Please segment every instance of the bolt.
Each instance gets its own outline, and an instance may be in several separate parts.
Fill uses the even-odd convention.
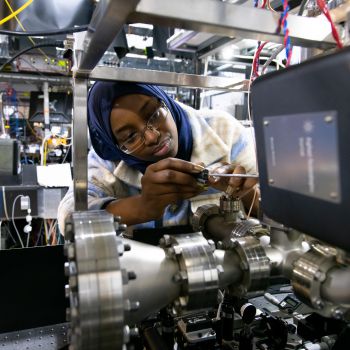
[[[128,244],[124,244],[124,251],[127,252],[125,251],[130,251],[131,250],[131,246]]]
[[[66,308],[66,321],[69,322],[71,321],[71,315],[70,308]]]
[[[66,285],[65,286],[65,297],[68,298],[69,298],[70,294],[70,288],[68,284]]]
[[[329,116],[325,116],[324,119],[324,121],[327,123],[331,123],[333,120],[333,116],[327,115]]]
[[[215,246],[215,242],[212,240],[210,239],[207,241],[211,251],[214,252],[216,248]]]
[[[136,278],[136,273],[133,271],[128,271],[127,275],[128,273],[128,279],[131,280],[135,280]]]
[[[125,224],[119,224],[117,229],[117,233],[118,235],[126,231],[127,229],[127,225]]]
[[[333,310],[332,315],[335,319],[342,319],[344,315],[343,311],[341,309],[337,308],[338,309]]]
[[[314,302],[315,307],[318,309],[322,309],[324,306],[324,302],[323,304],[322,300],[318,299],[315,299]]]
[[[321,282],[325,281],[326,277],[326,274],[321,271],[316,271],[316,273],[314,275],[314,279]]]
[[[123,338],[125,343],[128,343],[130,340],[130,330],[129,326],[125,325],[123,328]]]
[[[67,253],[68,259],[73,260],[75,257],[75,246],[73,244],[69,244],[67,249]]]
[[[121,216],[115,216],[114,219],[115,224],[116,223],[121,221]]]
[[[169,247],[171,244],[171,237],[168,235],[164,235],[160,240],[160,245],[163,247]]]
[[[174,251],[175,254],[177,255],[181,255],[182,253],[182,247],[179,246],[177,245],[173,247]]]
[[[224,273],[224,270],[222,265],[217,265],[216,268],[218,272],[218,274],[220,274]]]
[[[230,247],[232,248],[236,248],[238,245],[238,243],[236,239],[232,238],[230,240]]]
[[[64,265],[64,272],[66,277],[69,277],[70,275],[70,264],[69,262],[65,262]]]
[[[135,337],[139,336],[139,329],[136,327],[132,328],[130,330],[130,337]]]
[[[129,311],[131,312],[136,311],[138,310],[140,306],[140,302],[138,301],[131,302],[128,298],[125,302],[125,308],[124,306],[125,311]]]
[[[263,123],[264,126],[268,126],[269,125],[269,121],[267,120],[266,119]]]
[[[74,276],[70,276],[69,281],[69,285],[72,290],[76,290],[76,289],[78,285],[78,283],[77,276],[73,275]]]
[[[74,241],[74,236],[73,227],[71,223],[66,223],[65,228],[65,240],[68,241],[66,240],[70,241]]]
[[[272,179],[269,179],[269,184],[274,184],[275,180],[274,182],[274,179],[270,178]]]

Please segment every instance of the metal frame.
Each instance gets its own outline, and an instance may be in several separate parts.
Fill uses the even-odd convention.
[[[204,88],[220,90],[243,91],[241,78],[231,78],[208,76],[160,71],[129,68],[123,68],[97,67],[90,73],[89,78],[92,80],[96,80],[142,82],[152,84],[171,86],[180,86],[194,88]]]
[[[101,0],[96,7],[82,46],[82,51],[77,51],[75,56],[77,61],[76,81],[74,87],[74,100],[75,112],[73,132],[73,140],[81,142],[79,147],[73,147],[75,210],[87,210],[87,134],[87,112],[86,108],[87,92],[87,78],[95,80],[117,80],[147,82],[153,84],[182,86],[242,91],[245,82],[236,82],[231,79],[164,72],[123,69],[114,70],[102,67],[94,68],[125,23],[139,22],[166,25],[203,32],[208,32],[222,36],[249,38],[260,40],[270,40],[283,43],[283,34],[276,32],[280,14],[261,9],[251,8],[213,0],[192,0],[190,9],[187,0],[131,0],[127,1],[119,0]],[[289,34],[293,45],[327,48],[335,45],[329,25],[323,16],[315,18],[307,18],[290,14],[288,18],[289,26]]]

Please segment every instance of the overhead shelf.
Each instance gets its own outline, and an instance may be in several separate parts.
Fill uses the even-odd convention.
[[[125,23],[137,22],[164,25],[201,32],[236,38],[246,38],[283,43],[283,34],[277,32],[277,28],[280,14],[262,9],[247,7],[214,0],[164,0],[160,1],[156,0],[101,0],[94,12],[82,50],[78,56],[78,68],[77,75],[88,75],[97,64],[119,31]],[[310,47],[329,48],[335,46],[329,24],[323,16],[311,18],[289,14],[288,18],[289,28],[289,34],[293,45]]]

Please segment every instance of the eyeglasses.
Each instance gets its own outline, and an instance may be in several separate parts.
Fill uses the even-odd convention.
[[[133,132],[126,140],[119,145],[120,150],[127,154],[133,153],[140,149],[145,143],[145,131],[151,131],[160,134],[158,129],[163,121],[165,121],[169,111],[167,107],[163,101],[158,101],[160,105],[152,115],[148,119],[145,126],[142,131]]]

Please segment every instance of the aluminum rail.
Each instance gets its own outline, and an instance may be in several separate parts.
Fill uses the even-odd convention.
[[[74,207],[75,211],[83,211],[88,209],[87,198],[87,156],[88,146],[87,123],[87,79],[75,79],[73,89],[74,105],[73,128],[73,136],[72,140],[73,144],[73,155],[74,177],[73,183],[74,193]]]
[[[138,22],[165,25],[180,28],[216,34],[225,36],[245,38],[283,43],[283,33],[277,33],[276,29],[280,18],[280,13],[276,13],[266,10],[241,6],[215,0],[192,0],[189,5],[189,0],[179,0],[175,1],[169,0],[140,0],[135,11],[128,18],[128,22]],[[288,21],[289,35],[293,45],[316,47],[325,48],[335,46],[335,43],[331,35],[331,30],[329,24],[324,16],[312,18],[288,14]]]
[[[0,81],[4,81],[34,83],[38,83],[47,82],[51,84],[66,85],[72,85],[72,78],[63,76],[53,76],[45,75],[47,76],[19,73],[11,73],[1,72],[0,75]]]
[[[190,74],[179,73],[159,71],[128,68],[97,67],[90,73],[89,78],[93,80],[120,81],[139,82],[161,85],[172,86],[181,86],[195,88],[207,88],[220,90],[241,91],[246,91],[247,84],[240,78],[229,78],[210,76],[205,76]]]

